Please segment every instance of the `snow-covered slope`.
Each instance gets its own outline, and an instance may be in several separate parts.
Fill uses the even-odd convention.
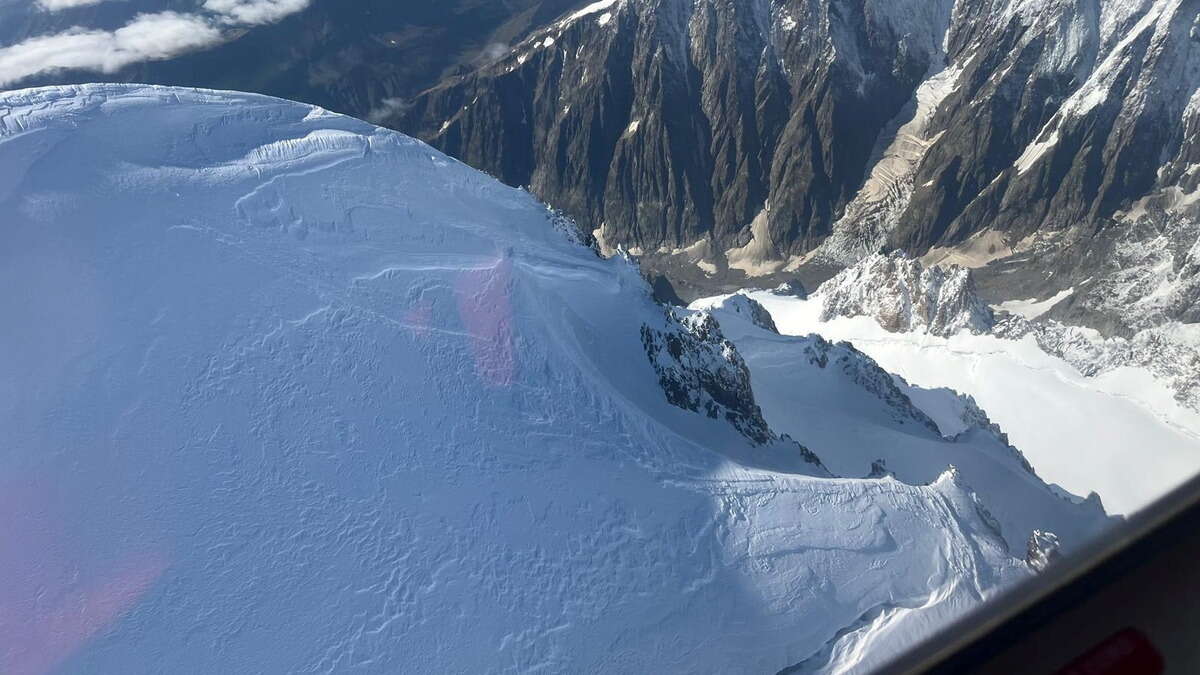
[[[80,672],[772,672],[803,661],[814,672],[867,668],[1029,571],[1021,541],[1033,520],[1071,544],[1105,522],[1096,509],[1059,500],[1026,523],[1006,504],[985,504],[960,472],[927,470],[928,486],[884,479],[832,478],[794,440],[754,433],[757,403],[741,385],[740,357],[702,319],[689,325],[690,350],[670,351],[681,324],[653,303],[635,267],[576,244],[538,202],[403,136],[305,106],[256,96],[163,88],[92,85],[0,93],[0,213],[4,213],[0,309],[0,498],[9,545],[0,547],[0,672]],[[1004,446],[979,429],[992,460],[1012,464]],[[672,402],[661,373],[671,382],[704,390]],[[939,442],[928,426],[908,424],[922,449]],[[661,338],[669,357],[647,353],[646,328]],[[1010,471],[1021,490],[1037,489],[1030,475]]]
[[[936,336],[923,328],[898,332],[886,330],[872,314],[828,315],[823,286],[807,300],[754,291],[749,295],[769,310],[783,335],[819,334],[830,340],[846,340],[911,385],[925,390],[945,388],[970,394],[1029,461],[1040,477],[1080,496],[1097,491],[1108,511],[1125,514],[1141,508],[1200,471],[1200,413],[1182,403],[1172,381],[1156,377],[1136,360],[1120,360],[1116,342],[1093,342],[1065,327],[1037,329],[1022,319],[1026,333],[1005,332],[1018,326],[1014,318],[999,323],[998,334],[973,334],[966,330]],[[1109,361],[1091,359],[1097,344],[1110,344]],[[1073,336],[1077,338],[1053,348],[1042,341]],[[769,398],[760,400],[769,423],[773,423]],[[1162,352],[1151,344],[1129,354]],[[912,399],[920,404],[924,395],[919,391]],[[746,359],[753,365],[755,358],[747,352]],[[1090,362],[1096,370],[1080,369]],[[833,457],[822,457],[833,468]]]
[[[820,448],[822,461],[837,475],[862,476],[885,471],[908,483],[931,483],[948,466],[953,465],[995,517],[1012,551],[1023,550],[1038,522],[1076,544],[1086,534],[1076,529],[1075,513],[1053,524],[1047,519],[1059,510],[1063,497],[1037,478],[1033,469],[974,401],[947,389],[922,389],[887,373],[870,358],[846,343],[833,344],[816,335],[805,337],[782,336],[754,325],[736,308],[754,300],[740,293],[725,299],[700,301],[694,307],[708,306],[745,359],[752,373],[755,395],[770,426],[810,448]],[[1091,507],[1099,515],[1099,501],[1093,497]]]

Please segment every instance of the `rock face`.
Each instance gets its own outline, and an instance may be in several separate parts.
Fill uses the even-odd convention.
[[[987,227],[1000,232],[1012,243],[1042,229],[1059,230],[1085,222],[1097,228],[1158,186],[1175,186],[1200,149],[1186,134],[1198,124],[1195,97],[1200,80],[1200,43],[1193,38],[1199,6],[1195,0],[1065,0],[1041,3],[979,2],[972,15],[995,17],[987,23],[952,32],[947,46],[963,69],[952,92],[935,114],[930,127],[944,132],[926,152],[914,176],[915,192],[889,239],[893,245],[921,249],[931,245],[960,242]]]
[[[929,267],[901,252],[886,255],[875,254],[846,269],[820,287],[817,294],[822,307],[822,320],[863,315],[873,317],[887,330],[897,332],[924,330],[935,335],[948,336],[963,330],[978,334],[990,331],[994,322],[992,310],[978,297],[970,270],[959,267]]]
[[[1061,243],[1052,240],[1038,245],[1004,267],[988,285],[999,286],[1010,269],[1024,268],[1019,276],[1054,280],[1039,290],[1041,295],[1071,289],[1069,297],[1046,316],[1066,323],[1088,325],[1106,334],[1126,337],[1173,322],[1194,323],[1200,319],[1200,215],[1192,213],[1193,205],[1200,202],[1200,188],[1190,203],[1185,199],[1165,204],[1156,197],[1139,200],[1129,210],[1118,215],[1119,226],[1092,238],[1076,231],[1068,234]]]
[[[1035,529],[1030,536],[1027,548],[1026,563],[1037,572],[1041,572],[1062,557],[1059,539],[1054,533]]]
[[[452,79],[418,98],[410,110],[389,122],[513,184],[530,185],[534,192],[571,213],[588,229],[600,229],[606,241],[649,250],[687,246],[710,237],[724,250],[751,243],[749,225],[757,221],[755,245],[765,257],[814,247],[828,232],[836,210],[854,195],[868,166],[876,135],[903,107],[928,71],[942,62],[941,46],[950,17],[950,1],[843,0],[834,3],[707,0],[618,0],[597,3],[535,33],[504,59],[467,76]]]
[[[643,325],[641,332],[645,352],[659,378],[659,382],[669,402],[678,407],[727,421],[753,442],[762,445],[775,439],[754,399],[749,370],[733,343],[725,339],[718,322],[710,313],[702,312],[678,317],[672,309],[665,312],[666,327],[658,329]]]
[[[755,275],[779,271],[802,254],[847,265],[884,247],[922,253],[987,235],[987,256],[1007,255],[1032,234],[1080,227],[1089,240],[1141,200],[1195,212],[1200,147],[1200,51],[1197,0],[959,0],[835,0],[827,3],[808,0],[604,0],[536,31],[504,59],[433,88],[388,122],[563,208],[608,244],[666,254],[704,241],[712,263]]]
[[[1131,252],[1170,249],[1172,272],[1194,280],[1196,265],[1187,261],[1200,211],[1200,0],[528,0],[409,3],[365,0],[356,3],[302,2],[279,23],[224,29],[220,42],[203,51],[121,67],[105,79],[249,90],[313,103],[408,131],[513,185],[526,185],[613,248],[673,258],[657,271],[721,293],[750,277],[845,266],[881,250],[964,254],[973,265],[1018,254],[1041,242],[1038,255],[1019,258],[1036,279],[1090,286],[1059,318],[1113,332],[1130,329],[1108,299],[1140,300],[1169,319],[1196,320],[1200,288],[1190,281],[1169,298],[1129,286]],[[131,0],[30,11],[31,2],[0,5],[0,47],[82,27],[111,30],[143,12],[198,12],[193,2]],[[10,82],[13,87],[96,80],[96,73],[66,70]]]

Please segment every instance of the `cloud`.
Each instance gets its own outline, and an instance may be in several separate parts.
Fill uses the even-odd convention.
[[[508,44],[496,42],[488,45],[480,52],[479,58],[483,61],[489,63],[493,62],[505,56],[512,50]]]
[[[105,0],[37,0],[37,4],[44,9],[51,11],[55,11],[77,7],[99,4]]]
[[[408,108],[410,104],[405,99],[399,98],[384,98],[377,107],[372,108],[368,113],[366,117],[367,121],[377,124],[381,124],[391,117],[399,114]]]
[[[114,31],[105,31],[74,28],[61,33],[32,38],[8,47],[0,48],[0,87],[36,74],[67,69],[85,69],[111,73],[135,62],[168,58],[220,42],[223,38],[221,31],[204,18],[196,15],[171,12],[138,15],[127,25]]]
[[[111,73],[131,64],[146,61],[167,59],[220,43],[225,39],[224,28],[246,27],[271,23],[307,8],[312,0],[206,0],[202,7],[207,14],[167,12],[141,14],[119,29],[112,31],[75,27],[59,33],[34,37],[0,49],[0,86],[6,86],[37,74],[70,69],[90,70]],[[36,0],[40,6],[51,11],[96,4],[105,0]]]
[[[257,25],[275,22],[289,15],[303,10],[309,5],[311,0],[206,0],[203,7],[207,10],[220,15],[223,21],[228,24]]]

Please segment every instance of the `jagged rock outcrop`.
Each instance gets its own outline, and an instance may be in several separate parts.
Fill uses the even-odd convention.
[[[1067,323],[1093,327],[1106,335],[1132,337],[1135,333],[1175,322],[1194,323],[1200,320],[1200,197],[1199,186],[1192,193],[1174,197],[1174,201],[1165,205],[1156,197],[1142,199],[1117,217],[1121,225],[1110,228],[1100,236],[1088,237],[1076,230],[1036,245],[1023,256],[1019,278],[1046,279],[1041,287],[1024,288],[1020,297],[1070,291],[1067,298],[1045,316]],[[997,287],[1003,279],[997,278],[989,284]],[[1199,163],[1194,173],[1200,175]]]
[[[725,338],[717,321],[710,313],[700,312],[678,317],[674,310],[667,309],[665,325],[661,330],[644,324],[641,334],[645,352],[659,378],[659,382],[668,400],[672,405],[717,419],[724,419],[757,444],[765,444],[775,439],[754,399],[749,370],[733,343]]]
[[[821,304],[821,319],[826,321],[841,317],[869,316],[890,332],[925,331],[945,338],[964,330],[1014,340],[1032,336],[1042,350],[1067,362],[1085,376],[1096,376],[1126,367],[1145,369],[1172,389],[1181,405],[1200,411],[1200,336],[1187,325],[1163,320],[1161,313],[1156,324],[1148,311],[1137,317],[1138,305],[1118,302],[1116,297],[1108,299],[1112,308],[1121,308],[1123,316],[1149,326],[1127,335],[1105,335],[1094,329],[1063,323],[1048,312],[1034,319],[1006,312],[995,313],[978,295],[971,271],[960,267],[926,266],[900,252],[870,256],[835,276],[817,289],[812,298]],[[1138,285],[1138,293],[1147,293],[1146,285],[1157,287],[1159,295],[1186,294],[1193,285],[1188,276],[1176,274],[1165,276],[1161,272]],[[1143,257],[1159,259],[1168,254],[1161,249],[1148,249]],[[1136,268],[1138,275],[1149,274],[1146,264]]]
[[[832,368],[839,370],[846,379],[882,402],[892,422],[901,425],[914,424],[934,433],[947,441],[956,442],[967,438],[979,430],[989,435],[1006,448],[1013,459],[1025,472],[1037,475],[1024,455],[1010,443],[1007,434],[992,421],[972,396],[947,389],[938,392],[944,397],[938,407],[944,411],[952,411],[947,419],[936,421],[915,404],[909,393],[923,390],[910,384],[903,377],[887,372],[873,359],[848,342],[832,342],[816,334],[800,338],[788,337],[784,339],[797,341],[796,347],[804,356],[808,364],[821,369]],[[747,330],[747,324],[772,334],[780,335],[768,311],[755,300],[741,293],[692,306],[712,313],[726,328],[726,332],[737,341],[757,330]]]
[[[886,330],[897,332],[924,330],[932,334],[946,336],[965,330],[975,333],[987,333],[994,323],[993,311],[978,297],[970,270],[959,267],[929,267],[901,252],[886,255],[875,254],[846,269],[820,287],[817,294],[822,307],[822,321],[837,317],[869,316],[877,320]]]
[[[1146,370],[1173,390],[1176,398],[1181,404],[1194,410],[1200,410],[1200,342],[1187,326],[1172,324],[1142,330],[1129,337],[1115,336],[1106,337],[1093,330],[1064,324],[1056,320],[1031,321],[1019,316],[1006,316],[995,327],[992,334],[1012,340],[1032,336],[1043,351],[1061,358],[1086,376],[1096,376],[1126,367]]]
[[[1017,341],[1030,335],[1042,350],[1067,362],[1085,376],[1096,376],[1126,367],[1144,369],[1171,388],[1181,405],[1200,411],[1200,336],[1186,324],[1166,320],[1147,296],[1156,292],[1160,299],[1187,296],[1195,284],[1187,274],[1149,271],[1145,259],[1160,260],[1171,253],[1151,246],[1141,255],[1142,265],[1130,268],[1131,276],[1143,277],[1140,282],[1129,281],[1124,290],[1142,302],[1121,302],[1120,295],[1108,298],[1109,308],[1143,328],[1125,335],[1106,335],[1094,329],[1065,323],[1048,312],[1032,319],[1002,311],[998,314],[978,296],[971,270],[959,267],[926,266],[902,253],[875,254],[846,269],[818,288],[812,299],[821,304],[821,319],[826,321],[841,317],[869,316],[891,332],[923,331],[946,338],[963,330]]]
[[[841,371],[852,381],[881,400],[887,407],[893,420],[898,424],[915,424],[936,433],[940,433],[937,424],[927,415],[913,404],[910,398],[898,387],[893,375],[884,370],[872,359],[847,342],[833,343],[817,335],[807,337],[808,344],[803,349],[810,363],[821,368],[835,368]]]
[[[1040,530],[1034,530],[1029,538],[1025,560],[1029,567],[1038,572],[1042,572],[1051,565],[1062,558],[1059,539],[1054,533]]]
[[[873,461],[871,465],[871,469],[865,478],[874,479],[879,479],[889,477],[894,478],[895,474],[887,469],[887,465],[886,460],[881,458]]]
[[[961,426],[953,433],[948,433],[916,405],[906,392],[912,386],[904,378],[887,372],[870,357],[861,352],[848,342],[832,343],[817,335],[807,337],[809,344],[805,349],[811,363],[822,368],[831,367],[839,368],[851,380],[884,402],[891,412],[892,419],[899,424],[915,423],[953,442],[979,431],[989,434],[1005,447],[1012,458],[1024,471],[1036,476],[1035,470],[1022,453],[1010,444],[1008,437],[988,416],[970,395],[947,391],[948,395],[953,396]]]

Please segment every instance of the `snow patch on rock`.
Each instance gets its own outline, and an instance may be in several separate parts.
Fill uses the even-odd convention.
[[[822,321],[838,317],[870,316],[887,330],[901,332],[920,330],[936,335],[948,336],[963,330],[976,334],[989,331],[994,321],[990,308],[977,297],[970,270],[958,267],[927,267],[902,252],[875,254],[844,270],[821,286],[813,298],[822,305]]]
[[[1070,288],[1059,292],[1046,299],[1040,300],[1036,298],[1021,300],[1010,300],[991,306],[996,310],[1020,316],[1030,320],[1036,319],[1052,309],[1057,304],[1074,294],[1075,288]]]

